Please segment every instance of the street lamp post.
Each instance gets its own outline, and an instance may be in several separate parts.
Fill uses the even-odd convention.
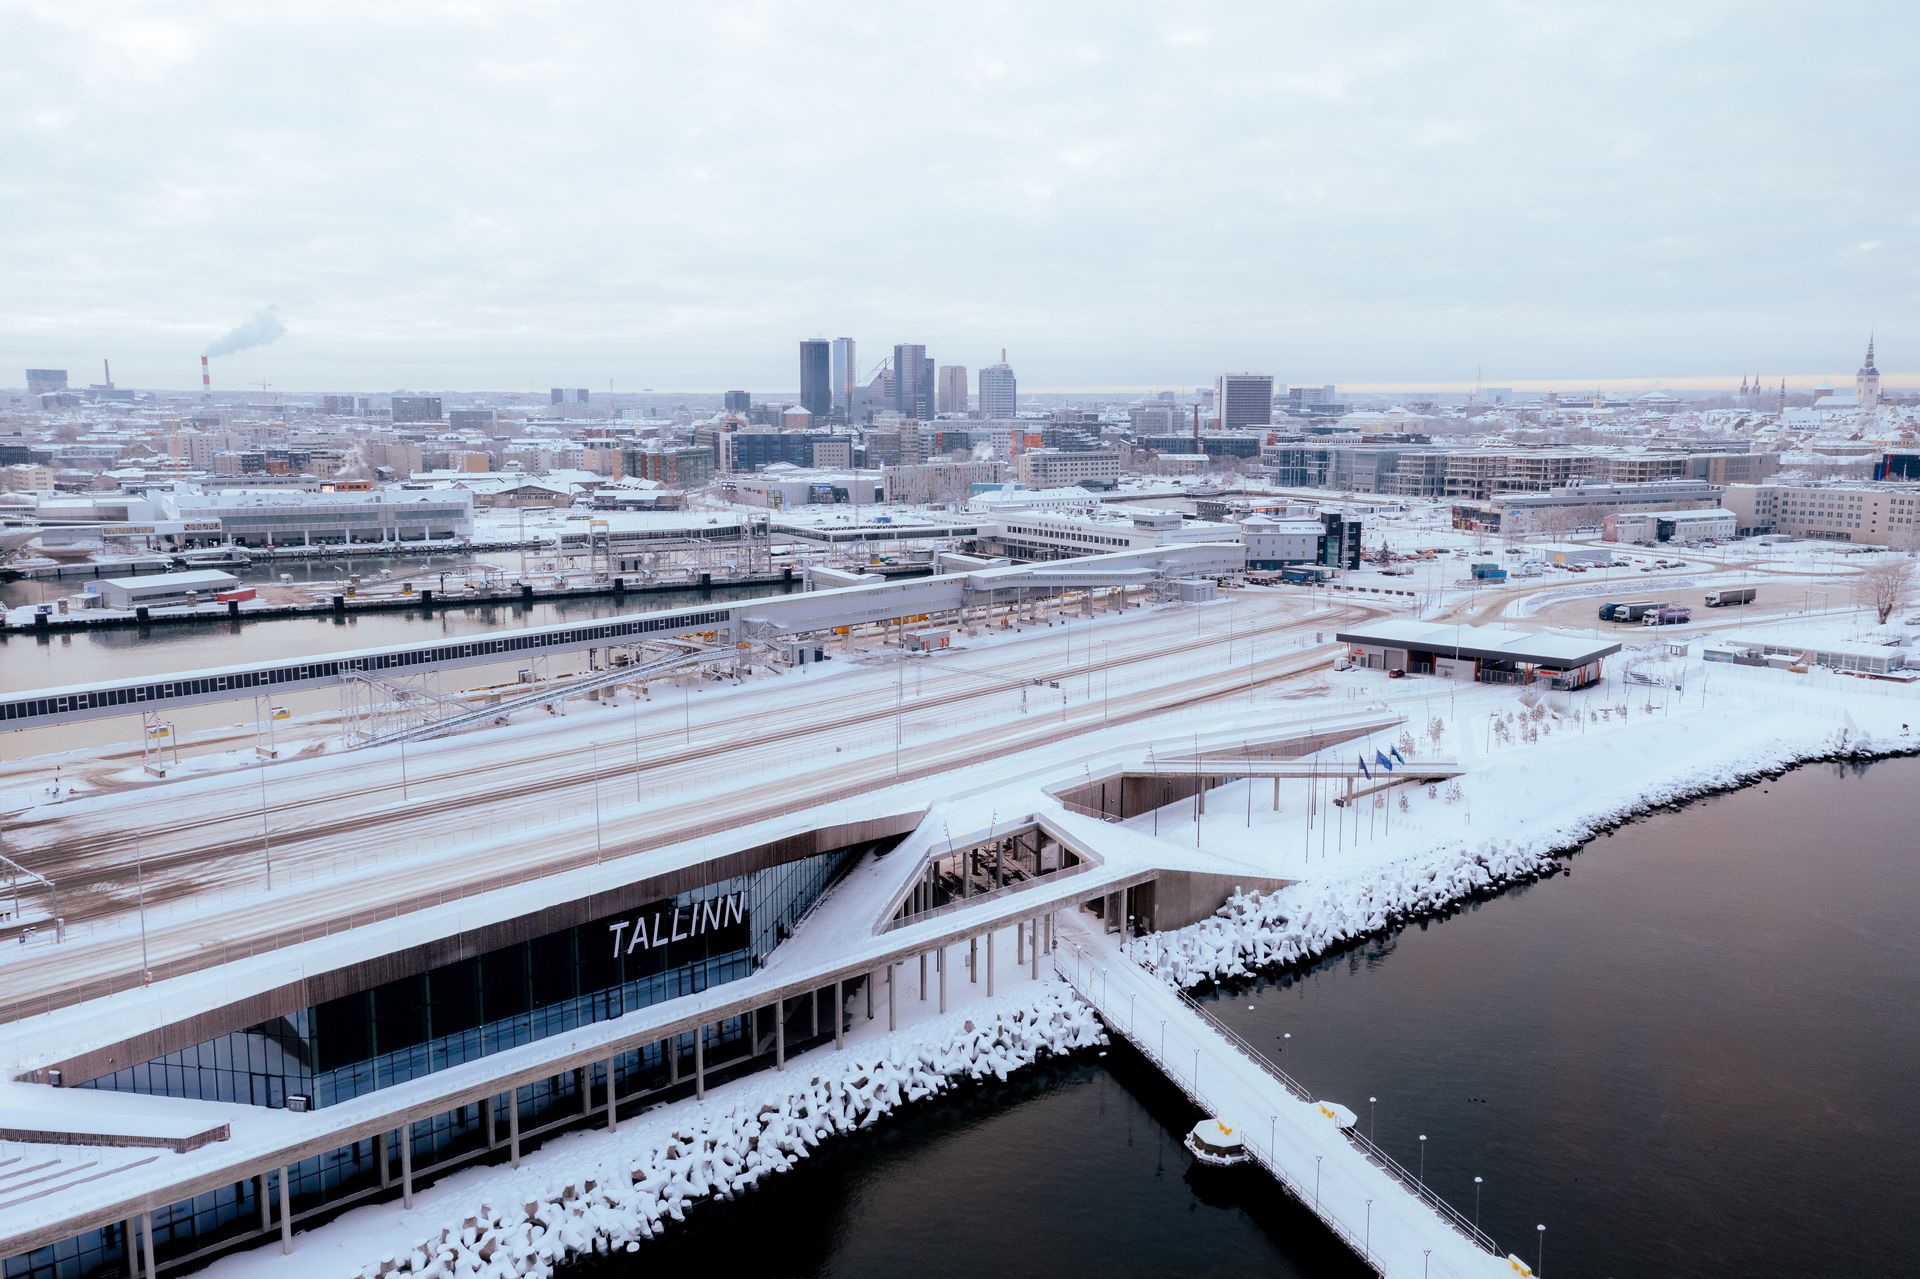
[[[592,752],[591,779],[596,832],[596,863],[600,859],[602,852],[602,833],[597,761],[597,742],[590,744]]]
[[[261,808],[263,853],[265,861],[266,889],[270,893],[272,889],[272,870],[266,780],[264,765],[266,760],[262,759],[259,764],[259,781]]]
[[[1483,1180],[1481,1176],[1476,1175],[1474,1179],[1475,1191],[1474,1226],[1477,1233],[1479,1228],[1478,1223],[1480,1212],[1481,1191]]]
[[[143,983],[150,978],[150,969],[146,923],[144,911],[144,879],[142,839],[138,831],[135,831],[137,884],[142,956],[142,977]]]
[[[1373,1141],[1375,1133],[1375,1110],[1377,1101],[1377,1097],[1373,1096],[1369,1096],[1369,1140]]]
[[[1424,1192],[1424,1155],[1427,1138],[1426,1134],[1420,1134],[1418,1138],[1419,1142],[1419,1160],[1418,1183],[1423,1194]]]
[[[1538,1276],[1542,1273],[1543,1267],[1544,1233],[1546,1229],[1545,1224],[1538,1224],[1536,1228],[1538,1244],[1537,1246],[1536,1265],[1534,1269],[1535,1275]]]

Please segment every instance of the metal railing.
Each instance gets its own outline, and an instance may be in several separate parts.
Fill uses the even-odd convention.
[[[1273,1136],[1264,1149],[1257,1140],[1257,1134],[1249,1134],[1243,1144],[1254,1159],[1296,1200],[1307,1207],[1377,1274],[1385,1275],[1384,1266],[1371,1255],[1370,1239],[1355,1235],[1336,1214],[1322,1206],[1317,1192],[1298,1183],[1278,1161]],[[1092,991],[1091,984],[1077,978],[1061,960],[1061,952],[1057,947],[1051,955],[1055,972],[1098,1012],[1110,1027],[1118,1031],[1197,1107],[1203,1111],[1209,1110],[1208,1104],[1197,1090],[1197,1080],[1159,1052],[1130,1025],[1122,1030],[1120,1021]]]
[[[1503,1256],[1493,1238],[1424,1183],[1423,1178],[1411,1172],[1355,1127],[1342,1130],[1345,1137],[1369,1162],[1393,1178],[1420,1201],[1433,1209],[1446,1225],[1491,1256]],[[1315,1100],[1311,1093],[1204,1006],[1180,989],[1167,987],[1177,1000],[1227,1043],[1230,1048],[1280,1084],[1297,1100],[1312,1104]],[[1208,1107],[1192,1085],[1198,1082],[1181,1077],[1178,1067],[1155,1051],[1130,1024],[1120,1033],[1166,1073],[1203,1110]],[[1053,955],[1055,969],[1117,1030],[1120,1024],[1090,991],[1090,983],[1077,980],[1062,966],[1057,949]],[[1304,1203],[1314,1202],[1303,1196],[1273,1160],[1261,1160]],[[1324,1218],[1359,1252],[1363,1248],[1331,1218]],[[1160,981],[1151,965],[1130,960],[1143,970]],[[1248,1142],[1249,1147],[1258,1155],[1258,1142]]]

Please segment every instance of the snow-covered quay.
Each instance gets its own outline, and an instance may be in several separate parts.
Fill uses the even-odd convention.
[[[392,1210],[358,1214],[304,1236],[301,1252],[283,1261],[313,1272],[388,1241],[357,1273],[369,1279],[384,1275],[517,1277],[549,1275],[571,1256],[636,1249],[704,1200],[743,1194],[767,1177],[794,1168],[824,1141],[871,1126],[900,1108],[972,1081],[1000,1080],[1038,1061],[1106,1043],[1096,1016],[1061,982],[1050,979],[919,1028],[824,1056],[810,1074],[759,1074],[717,1091],[706,1103],[667,1106],[618,1130],[562,1139],[522,1170],[490,1169],[453,1178],[430,1209],[447,1224],[396,1250],[390,1239],[419,1220]],[[258,1258],[242,1255],[215,1269],[250,1269]]]
[[[1458,808],[1470,828],[1475,811],[1496,836],[1452,835],[1408,855],[1330,871],[1268,892],[1235,892],[1215,916],[1185,928],[1143,936],[1128,942],[1124,952],[1180,990],[1237,979],[1308,960],[1420,916],[1442,912],[1467,899],[1557,872],[1566,856],[1602,832],[1662,808],[1749,784],[1792,767],[1821,760],[1864,760],[1914,752],[1920,743],[1903,717],[1920,719],[1920,708],[1903,698],[1893,703],[1860,682],[1833,678],[1830,707],[1789,705],[1763,698],[1741,710],[1717,700],[1712,710],[1659,719],[1651,702],[1633,740],[1634,766],[1624,769],[1609,738],[1564,737],[1554,747],[1536,752],[1538,766],[1494,756],[1464,781],[1476,794],[1475,809]]]

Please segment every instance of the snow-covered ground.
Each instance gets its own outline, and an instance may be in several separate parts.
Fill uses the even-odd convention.
[[[1276,814],[1268,782],[1240,783],[1211,794],[1197,842],[1246,855],[1260,849],[1261,860],[1295,882],[1274,892],[1237,894],[1216,916],[1182,930],[1135,939],[1127,951],[1179,987],[1244,976],[1260,969],[1305,960],[1401,921],[1554,869],[1558,858],[1605,828],[1662,806],[1737,785],[1811,759],[1903,753],[1920,749],[1920,690],[1821,672],[1806,675],[1642,655],[1636,667],[1657,685],[1610,680],[1608,689],[1543,698],[1530,708],[1509,693],[1487,690],[1443,691],[1416,710],[1399,745],[1415,762],[1424,753],[1460,758],[1470,770],[1455,783],[1399,788],[1344,809],[1310,799],[1311,784],[1283,783]],[[1130,823],[1157,822],[1160,838],[1191,844],[1197,837],[1190,803]]]

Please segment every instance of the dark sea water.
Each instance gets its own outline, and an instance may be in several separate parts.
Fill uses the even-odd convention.
[[[1216,996],[1216,1012],[1320,1095],[1348,1103],[1410,1169],[1424,1160],[1425,1179],[1469,1214],[1482,1176],[1481,1224],[1530,1261],[1546,1223],[1544,1273],[1554,1277],[1920,1275],[1920,941],[1920,759],[1861,767],[1822,765],[1640,821],[1595,841],[1569,861],[1571,872],[1366,944],[1280,978]],[[1119,1049],[1101,1059],[1048,1066],[1000,1087],[909,1110],[735,1203],[708,1207],[641,1252],[574,1267],[599,1279],[717,1263],[754,1275],[1336,1275],[1360,1270],[1317,1223],[1256,1176],[1196,1181],[1177,1138],[1197,1116],[1135,1056]]]

